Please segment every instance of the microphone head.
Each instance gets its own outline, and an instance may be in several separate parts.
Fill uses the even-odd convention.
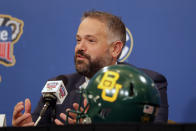
[[[44,93],[43,95],[44,103],[49,102],[51,106],[55,106],[56,104],[57,98],[54,94],[50,93]]]
[[[51,94],[55,96],[56,96],[57,99],[56,104],[62,104],[67,95],[68,94],[64,84],[62,80],[58,80],[56,81],[47,81],[47,82],[42,91],[42,95],[45,96],[47,94]],[[49,96],[50,96],[49,98],[52,96],[48,95]]]

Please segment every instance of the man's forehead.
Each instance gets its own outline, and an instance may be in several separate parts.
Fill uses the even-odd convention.
[[[83,35],[88,36],[95,36],[99,34],[103,34],[104,33],[105,35],[106,31],[106,27],[104,23],[96,19],[92,18],[86,18],[80,23],[77,34],[79,36],[85,36]]]

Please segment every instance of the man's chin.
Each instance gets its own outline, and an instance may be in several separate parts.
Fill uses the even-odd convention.
[[[86,72],[88,69],[87,65],[84,63],[79,63],[81,64],[76,64],[76,68],[77,72],[82,73],[82,72]]]

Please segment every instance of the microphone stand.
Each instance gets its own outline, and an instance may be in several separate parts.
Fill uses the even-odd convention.
[[[43,116],[50,105],[54,107],[55,103],[56,105],[56,100],[57,100],[56,96],[50,93],[45,93],[47,94],[44,94],[43,98],[45,102],[45,103],[41,111],[40,110],[40,114],[35,123],[34,126],[37,126],[39,122]]]

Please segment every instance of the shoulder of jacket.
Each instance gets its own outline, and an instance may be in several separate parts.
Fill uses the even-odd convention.
[[[125,64],[136,68],[144,73],[152,79],[158,87],[158,88],[167,87],[167,81],[166,77],[162,74],[152,70],[144,68],[140,68],[128,63],[124,62],[118,62],[118,64]]]

